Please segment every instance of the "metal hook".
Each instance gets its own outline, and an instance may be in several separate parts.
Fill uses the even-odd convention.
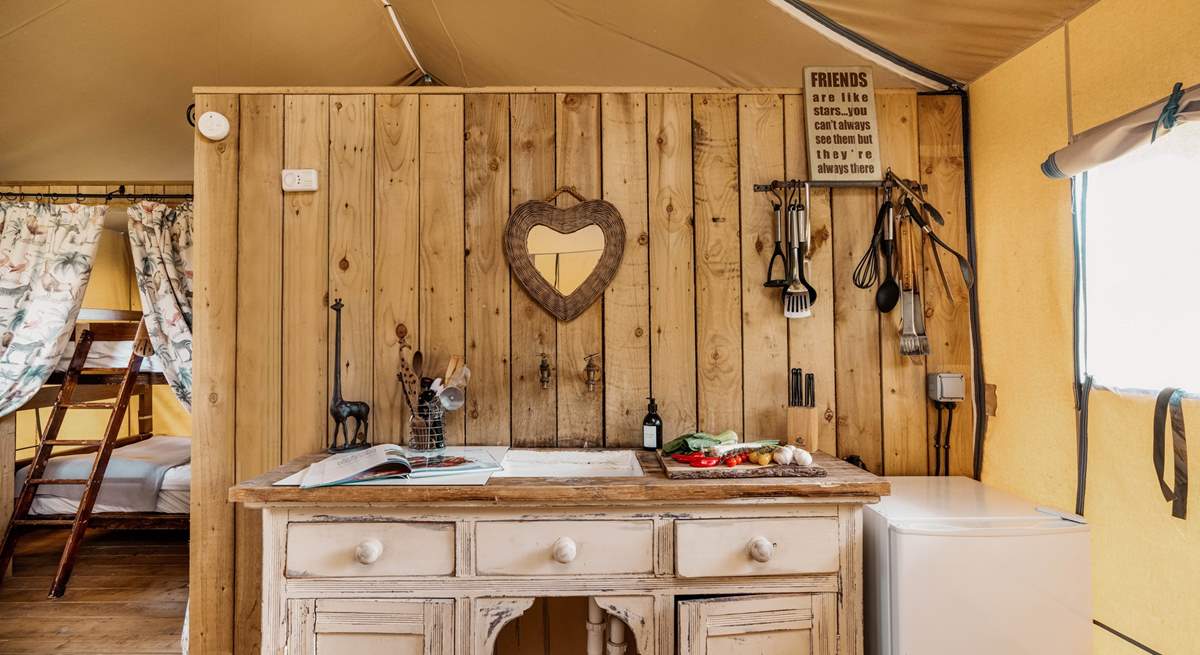
[[[599,353],[593,353],[585,357],[586,364],[584,370],[586,384],[589,392],[594,392],[599,380],[600,370],[600,366],[595,362],[595,358],[599,356]]]

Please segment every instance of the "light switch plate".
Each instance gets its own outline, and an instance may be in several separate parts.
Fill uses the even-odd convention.
[[[310,191],[314,191],[318,190],[318,172],[314,169],[284,169],[282,172],[282,187],[284,192]]]

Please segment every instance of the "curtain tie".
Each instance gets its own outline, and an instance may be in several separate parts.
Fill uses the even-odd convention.
[[[1151,142],[1152,144],[1157,137],[1157,133],[1160,126],[1166,131],[1170,130],[1175,126],[1183,95],[1184,95],[1182,82],[1176,82],[1161,112],[1152,129]]]
[[[1172,514],[1175,518],[1186,519],[1188,484],[1186,439],[1182,406],[1181,400],[1184,394],[1183,389],[1167,388],[1161,391],[1157,397],[1153,421],[1153,452],[1154,464],[1161,490],[1165,500],[1172,502]],[[1170,416],[1174,471],[1174,486],[1168,485],[1165,480],[1166,423],[1169,412]]]

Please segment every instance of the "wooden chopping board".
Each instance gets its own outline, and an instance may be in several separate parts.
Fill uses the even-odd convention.
[[[669,456],[665,456],[660,450],[655,453],[668,479],[722,479],[755,478],[806,477],[823,477],[827,475],[826,469],[819,466],[782,465],[776,464],[765,466],[745,463],[732,467],[720,464],[714,467],[698,468],[676,461]]]

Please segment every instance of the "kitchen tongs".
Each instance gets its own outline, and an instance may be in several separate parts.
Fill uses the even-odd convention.
[[[897,176],[889,170],[888,177],[905,195],[903,202],[904,207],[915,223],[932,240],[935,263],[941,270],[941,262],[937,252],[937,248],[944,250],[955,257],[958,262],[963,280],[967,288],[973,287],[974,281],[974,271],[967,258],[957,251],[938,236],[933,230],[913,201],[914,197],[920,203],[922,208],[940,225],[944,225],[944,220],[939,211],[929,203],[908,183]]]

